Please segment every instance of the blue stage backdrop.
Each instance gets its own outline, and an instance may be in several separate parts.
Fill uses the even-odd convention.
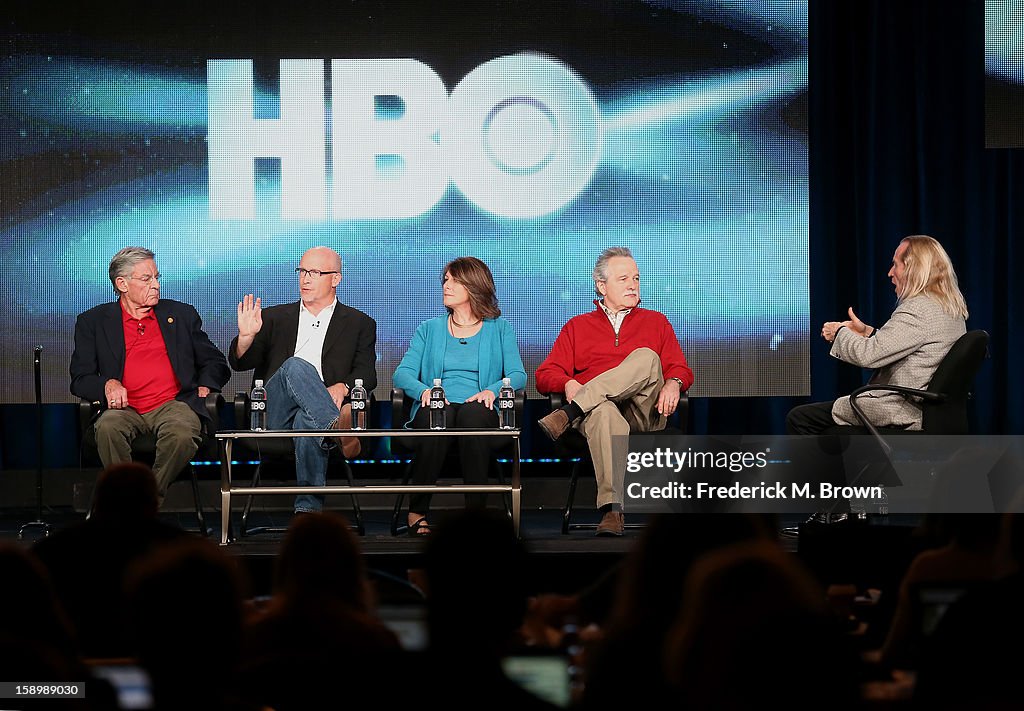
[[[475,254],[493,268],[503,312],[515,328],[530,378],[568,317],[593,308],[592,264],[603,247],[631,246],[641,268],[643,305],[667,314],[697,375],[692,396],[804,395],[809,393],[808,314],[807,13],[806,2],[567,1],[409,2],[296,3],[268,10],[259,5],[175,4],[173,12],[137,5],[122,14],[114,6],[80,7],[65,14],[24,2],[5,25],[0,122],[0,402],[32,401],[31,347],[44,345],[44,400],[69,402],[67,371],[76,314],[113,296],[106,269],[113,252],[132,243],[155,249],[164,296],[196,305],[214,342],[225,350],[236,331],[235,309],[243,293],[254,292],[268,305],[297,300],[296,266],[303,250],[320,243],[337,249],[345,259],[340,298],[376,318],[381,398],[418,322],[441,313],[439,271],[451,257]],[[247,389],[250,374],[238,374],[225,390]]]
[[[1024,15],[1019,0],[985,0],[985,70],[986,102],[986,148],[1015,148],[1024,147]]]

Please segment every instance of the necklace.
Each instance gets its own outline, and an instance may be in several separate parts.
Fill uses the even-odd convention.
[[[449,327],[449,331],[453,337],[458,339],[459,344],[464,345],[469,344],[465,337],[459,337],[454,334],[454,327],[467,328],[477,325],[483,320],[481,319],[469,324],[460,324],[455,320],[453,315],[448,316],[450,322]]]
[[[480,323],[483,319],[478,319],[472,323],[464,324],[460,323],[454,319],[454,315],[450,315],[450,318],[452,325],[461,328],[468,328],[476,325]]]

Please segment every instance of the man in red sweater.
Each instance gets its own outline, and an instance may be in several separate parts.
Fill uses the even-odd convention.
[[[621,536],[624,530],[623,493],[630,431],[644,432],[664,429],[667,419],[676,409],[681,394],[692,385],[694,378],[672,327],[665,315],[639,307],[639,270],[629,248],[615,246],[602,251],[593,272],[596,293],[595,310],[572,318],[562,329],[548,356],[536,372],[537,389],[542,393],[564,392],[567,405],[542,418],[538,424],[555,441],[573,426],[587,438],[598,484],[597,505],[603,515],[596,535]]]

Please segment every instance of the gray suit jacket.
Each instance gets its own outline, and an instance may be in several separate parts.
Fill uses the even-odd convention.
[[[831,355],[845,362],[862,367],[877,369],[869,381],[873,384],[888,384],[920,389],[927,388],[938,365],[958,338],[966,332],[965,320],[946,313],[937,301],[928,296],[920,295],[901,302],[888,321],[870,338],[864,338],[846,329],[839,329],[830,351]],[[916,402],[898,393],[870,392],[858,397],[858,403],[871,422],[877,426],[920,430],[922,426],[922,411]],[[850,405],[849,395],[835,400],[832,412],[834,421],[843,425],[862,425]]]

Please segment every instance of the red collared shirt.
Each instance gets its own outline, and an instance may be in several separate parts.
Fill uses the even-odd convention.
[[[163,336],[154,313],[150,311],[141,319],[137,319],[126,312],[122,306],[123,323],[125,342],[125,364],[122,382],[128,392],[128,405],[141,414],[154,410],[177,396],[181,386],[171,366]]]

